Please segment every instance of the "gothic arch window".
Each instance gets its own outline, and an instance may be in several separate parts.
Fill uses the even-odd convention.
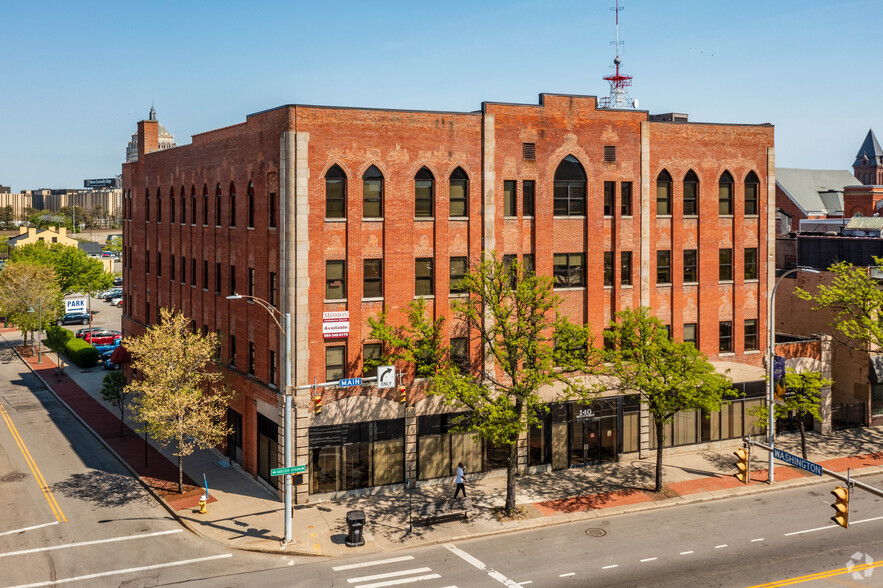
[[[191,187],[191,194],[190,198],[191,204],[191,225],[195,225],[196,223],[197,212],[196,197],[195,187],[193,184]]]
[[[464,217],[468,216],[468,177],[462,168],[458,167],[451,173],[449,180],[449,194],[450,208],[449,217]]]
[[[581,164],[573,155],[567,155],[557,167],[554,178],[554,216],[581,216],[585,214],[586,191],[587,176]]]
[[[247,227],[252,228],[254,227],[255,194],[253,182],[249,182],[247,193]]]
[[[216,227],[220,227],[222,220],[222,189],[219,182],[216,185],[215,210],[215,222]]]
[[[693,216],[698,215],[699,179],[693,170],[689,170],[685,176],[683,182],[683,216]]]
[[[671,204],[672,198],[671,194],[672,182],[671,176],[666,170],[662,170],[657,177],[656,182],[656,215],[659,216],[671,215],[672,208]]]
[[[745,180],[744,190],[745,196],[745,215],[758,215],[758,208],[759,181],[757,176],[752,170],[747,176]]]
[[[231,182],[229,188],[230,211],[229,222],[229,228],[235,228],[236,224],[236,191],[235,186],[233,182]]]
[[[326,213],[326,218],[335,219],[339,219],[346,218],[346,175],[338,165],[334,165],[326,172],[325,179]]]
[[[419,170],[415,176],[414,191],[415,189],[415,217],[428,218],[433,217],[434,183],[434,177],[430,170],[424,167]]]
[[[363,218],[383,218],[383,197],[384,179],[382,174],[376,166],[372,165],[363,175],[363,210],[362,214]]]
[[[150,198],[149,187],[145,191],[145,220],[148,221],[150,220]]]
[[[733,190],[734,182],[732,176],[728,171],[724,171],[719,180],[719,215],[733,215]]]
[[[180,190],[181,208],[181,217],[180,221],[182,225],[186,223],[186,191],[184,186],[182,185]]]
[[[203,215],[202,224],[207,227],[208,224],[208,212],[209,202],[207,186],[208,185],[204,184],[202,197],[203,203],[202,209]]]
[[[175,221],[176,209],[176,205],[174,188],[170,188],[169,193],[169,198],[170,202],[169,206],[170,216],[170,222],[172,225]]]

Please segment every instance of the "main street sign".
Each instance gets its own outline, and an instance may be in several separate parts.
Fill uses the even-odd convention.
[[[299,466],[294,466],[285,468],[281,468],[271,469],[270,476],[276,476],[294,474],[301,474],[306,472],[306,465],[301,465]]]
[[[783,451],[779,449],[773,449],[773,456],[777,459],[791,465],[807,471],[813,474],[820,476],[822,475],[822,466],[792,454]]]
[[[348,379],[343,379],[339,380],[339,387],[345,387],[362,386],[362,378],[350,378]]]

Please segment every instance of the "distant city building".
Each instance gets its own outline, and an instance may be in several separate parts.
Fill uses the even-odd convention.
[[[19,227],[19,235],[12,237],[8,240],[8,247],[13,248],[19,246],[43,241],[49,244],[59,243],[70,246],[77,246],[78,241],[68,236],[66,227],[57,227],[55,230],[51,229],[39,229],[32,227]]]
[[[11,192],[11,188],[8,186],[6,186],[0,185],[0,194],[7,194]]]
[[[168,132],[161,124],[158,123],[158,149],[161,150],[172,148],[177,146],[174,139],[173,135]],[[138,132],[132,134],[131,139],[127,146],[126,153],[126,162],[133,162],[138,160]],[[148,120],[157,122],[155,109],[152,105],[151,107]]]

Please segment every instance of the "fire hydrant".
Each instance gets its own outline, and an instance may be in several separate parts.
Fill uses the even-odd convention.
[[[202,495],[198,503],[199,509],[199,514],[207,514],[207,499],[206,495]]]

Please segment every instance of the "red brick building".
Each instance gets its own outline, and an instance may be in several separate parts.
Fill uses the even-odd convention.
[[[192,144],[159,151],[157,120],[138,123],[138,161],[124,164],[124,334],[135,334],[157,320],[160,307],[173,307],[193,318],[195,327],[219,332],[228,381],[239,393],[229,412],[235,430],[226,451],[249,472],[269,481],[282,441],[279,378],[283,366],[281,333],[268,312],[258,305],[225,298],[235,292],[259,297],[292,316],[291,384],[298,387],[362,375],[363,354],[375,353],[366,320],[385,310],[398,322],[415,296],[424,296],[433,315],[450,317],[451,282],[485,251],[515,257],[554,279],[568,315],[594,325],[597,338],[614,311],[648,305],[676,337],[691,340],[753,397],[762,393],[762,341],[766,341],[766,302],[773,257],[774,147],[771,125],[727,125],[651,120],[645,111],[598,109],[595,97],[543,94],[538,105],[484,103],[480,111],[465,113],[405,111],[288,105],[248,116],[245,122],[194,136]],[[320,416],[308,387],[296,390],[295,464],[309,466],[296,498],[403,482],[409,468],[420,480],[451,475],[451,464],[466,460],[471,471],[501,468],[499,449],[450,432],[450,415],[437,400],[414,393],[406,409],[395,391],[364,388],[322,388]],[[616,459],[624,453],[649,450],[654,437],[636,398],[611,396],[590,406],[591,420],[575,418],[582,409],[574,403],[554,403],[546,425],[524,438],[521,470],[568,467]],[[755,425],[743,408],[761,400],[748,398],[707,419],[685,414],[670,427],[668,444],[685,445],[740,437]],[[349,329],[345,338],[323,337],[323,313],[348,311]]]

